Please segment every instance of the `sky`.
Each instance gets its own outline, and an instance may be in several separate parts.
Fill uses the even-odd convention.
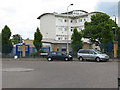
[[[118,1],[120,1],[120,0],[1,0],[0,3],[0,33],[6,24],[10,29],[12,33],[12,35],[16,34],[20,34],[21,35],[23,39],[28,39],[26,38],[33,39],[34,37],[34,32],[35,32],[37,27],[40,27],[40,21],[36,18],[39,16],[44,13],[51,13],[55,12],[62,13],[67,11],[67,6],[72,3],[74,4],[73,6],[69,7],[69,11],[74,10],[84,10],[88,12],[93,12],[95,11],[102,12],[106,13],[111,16],[112,19],[114,19],[113,15],[118,15]]]

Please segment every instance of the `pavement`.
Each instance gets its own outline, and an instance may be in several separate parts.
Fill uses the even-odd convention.
[[[2,58],[2,61],[12,61],[10,60],[15,61],[20,61],[18,60],[23,61],[46,61],[48,59],[44,58],[40,57],[41,58],[16,58],[18,59],[10,58]],[[120,59],[109,59],[108,63],[109,62],[120,62]],[[76,58],[73,58],[73,61],[80,61]]]
[[[118,74],[118,63],[116,62],[101,62],[99,63],[95,62],[91,62],[83,61],[85,62],[75,61],[68,61],[70,62],[62,61],[55,61],[49,62],[45,60],[37,60],[36,58],[36,61],[23,61],[19,60],[5,61],[2,62],[2,66],[3,70],[2,75],[2,84],[3,88],[117,88],[118,86],[118,80],[117,82]]]

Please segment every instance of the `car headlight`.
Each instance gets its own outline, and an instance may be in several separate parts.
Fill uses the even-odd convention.
[[[109,58],[109,56],[100,56],[100,58]]]
[[[100,56],[101,58],[105,58],[105,56]]]
[[[69,57],[72,57],[70,54]]]

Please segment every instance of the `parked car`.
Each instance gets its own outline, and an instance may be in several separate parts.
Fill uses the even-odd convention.
[[[108,61],[109,60],[109,56],[108,55],[96,50],[97,49],[80,49],[77,54],[77,58],[81,61],[86,60],[94,60],[98,62],[101,61]]]
[[[118,85],[119,89],[117,90],[120,90],[120,77],[118,77]]]
[[[53,52],[49,52],[47,56],[47,60],[49,61],[56,60],[63,60],[67,61],[72,60],[72,56],[71,55],[67,55],[61,52],[55,51],[51,51]]]

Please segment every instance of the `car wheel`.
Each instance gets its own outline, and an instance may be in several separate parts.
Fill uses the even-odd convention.
[[[52,61],[52,58],[50,57],[46,60],[51,61]]]
[[[83,58],[81,57],[79,57],[79,61],[83,61]]]
[[[66,61],[70,60],[66,57],[65,60]]]
[[[97,62],[100,62],[100,58],[98,56],[96,59]]]

